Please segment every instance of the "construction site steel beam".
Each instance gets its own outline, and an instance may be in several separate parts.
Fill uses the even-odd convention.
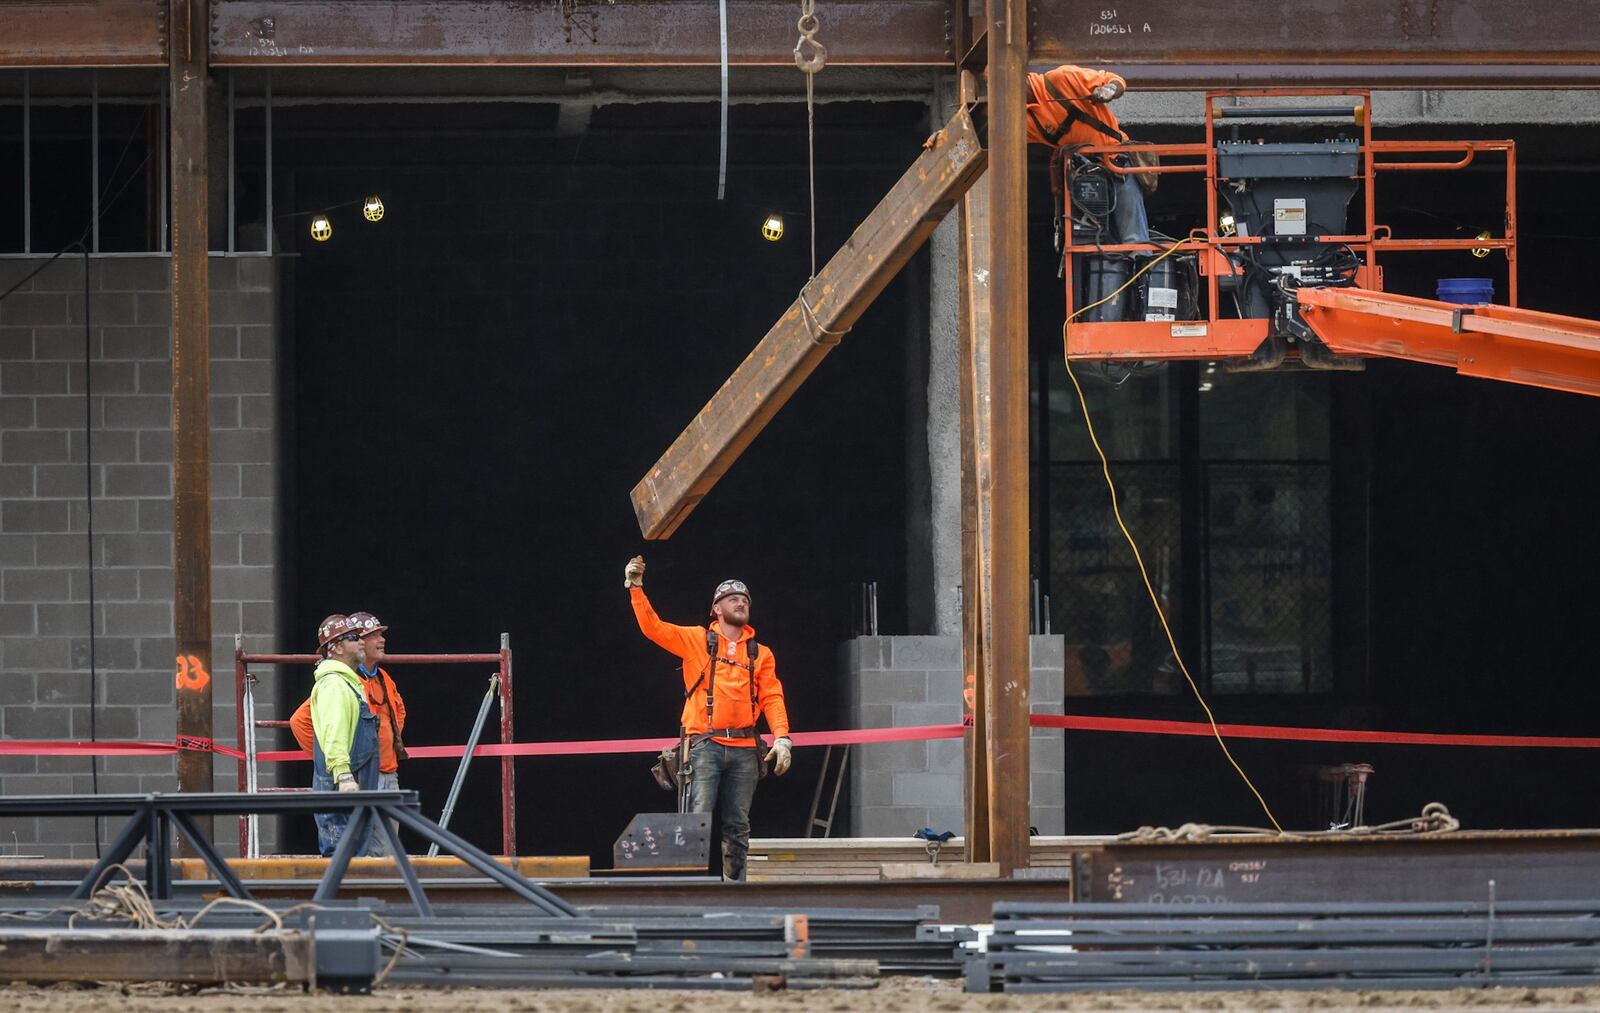
[[[1565,5],[1526,0],[1446,3],[1439,0],[1342,0],[1338,3],[1280,0],[1231,5],[1140,2],[1111,4],[1093,0],[1031,0],[1034,62],[1099,65],[1123,63],[1169,64],[1213,63],[1301,64],[1340,63],[1457,64],[1466,69],[1480,63],[1600,65],[1600,0],[1573,0]]]
[[[991,577],[986,550],[993,542],[988,497],[981,492],[994,486],[991,446],[978,435],[989,430],[990,332],[989,180],[981,175],[962,198],[959,215],[959,374],[962,646],[964,751],[964,832],[967,862],[990,862],[990,857],[987,699],[991,677],[987,647],[993,636],[989,609]]]
[[[1223,62],[1164,65],[1112,62],[1105,66],[1125,78],[1131,90],[1142,91],[1205,90],[1219,88],[1354,88],[1375,90],[1448,89],[1482,89],[1492,84],[1493,89],[1592,89],[1600,87],[1600,65],[1548,64],[1289,64],[1275,65],[1241,62]],[[1049,67],[1035,60],[1036,70]]]
[[[986,165],[986,153],[968,113],[963,108],[930,140],[919,157],[769,331],[631,492],[642,535],[648,539],[666,539],[672,534],[918,249]]]
[[[207,792],[213,789],[213,685],[212,674],[208,266],[207,0],[167,0],[171,42],[169,64],[171,252],[170,267],[174,538],[174,611],[177,736],[181,747],[176,760],[179,792]],[[202,830],[212,837],[211,816],[202,816]]]
[[[11,927],[0,929],[0,951],[5,953],[5,976],[9,982],[179,982],[188,984],[283,983],[305,984],[315,980],[313,939],[306,932],[291,930],[260,932],[250,930],[101,928],[82,925],[75,929],[60,927]]]
[[[475,0],[471,4],[422,0],[213,0],[214,66],[500,65],[521,66],[718,66],[721,56],[719,3],[715,0],[620,0],[613,2],[530,3],[525,0]],[[818,38],[826,44],[828,65],[917,66],[948,67],[954,59],[951,0],[848,0],[824,6]],[[793,0],[742,0],[727,5],[728,61],[737,66],[793,66],[798,6]]]
[[[1456,4],[1360,0],[1334,5],[1289,0],[1225,7],[1145,3],[1141,8],[1075,0],[1034,0],[1030,5],[1031,60],[1036,64],[1161,65],[1183,69],[1175,88],[1285,83],[1260,77],[1262,66],[1299,65],[1315,78],[1319,67],[1340,64],[1329,83],[1382,87],[1387,71],[1372,64],[1410,66],[1414,81],[1394,80],[1393,87],[1482,87],[1485,80],[1527,87],[1586,87],[1596,83],[1582,68],[1600,66],[1600,0],[1577,0],[1565,6],[1519,2]],[[629,0],[533,4],[520,0],[438,3],[433,0],[210,0],[213,66],[716,66],[720,59],[719,4],[713,0]],[[9,0],[0,6],[0,67],[163,66],[168,23],[162,0]],[[950,0],[841,0],[822,11],[822,36],[833,65],[948,67],[964,50],[962,10]],[[792,66],[795,12],[791,0],[742,0],[729,11],[729,61],[740,66]],[[1553,68],[1571,68],[1571,74],[1550,76]],[[1151,87],[1135,69],[1136,87]]]
[[[165,4],[156,0],[8,0],[0,6],[0,67],[162,67],[165,63]]]
[[[1361,289],[1307,288],[1296,291],[1303,318],[1325,344],[1339,354],[1398,358],[1455,368],[1460,374],[1600,397],[1600,322],[1498,305],[1462,305]]]
[[[1030,738],[1029,541],[1029,439],[1030,431],[1027,226],[1028,182],[1025,123],[1028,51],[1027,3],[1017,0],[988,0],[987,96],[989,157],[989,368],[986,421],[980,417],[976,430],[978,456],[989,458],[988,483],[979,485],[980,533],[988,536],[979,552],[989,574],[983,606],[991,636],[985,646],[985,728],[990,857],[1005,875],[1029,865]]]

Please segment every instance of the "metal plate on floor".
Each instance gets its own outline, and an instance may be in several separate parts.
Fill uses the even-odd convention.
[[[614,867],[619,870],[631,868],[649,869],[695,867],[705,868],[709,866],[711,813],[642,813],[635,815],[621,836],[616,840],[613,850]]]

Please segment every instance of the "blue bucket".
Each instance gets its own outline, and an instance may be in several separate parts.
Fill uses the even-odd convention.
[[[1493,279],[1467,278],[1442,278],[1438,280],[1436,294],[1438,300],[1449,303],[1469,305],[1486,304],[1492,302],[1494,291]]]

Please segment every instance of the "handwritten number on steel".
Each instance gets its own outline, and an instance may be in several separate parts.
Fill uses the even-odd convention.
[[[198,657],[192,655],[188,656],[178,655],[176,659],[176,685],[179,690],[201,691],[209,685],[211,678]]]

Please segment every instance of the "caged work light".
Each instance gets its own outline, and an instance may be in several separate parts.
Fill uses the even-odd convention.
[[[770,242],[776,242],[781,239],[784,233],[784,222],[782,216],[776,213],[769,213],[761,225],[761,235]]]
[[[365,199],[362,209],[364,217],[371,222],[377,222],[383,219],[385,209],[384,204],[378,195],[374,194]]]
[[[318,242],[326,242],[331,238],[333,231],[331,222],[328,216],[322,212],[311,218],[310,233],[313,239]]]

